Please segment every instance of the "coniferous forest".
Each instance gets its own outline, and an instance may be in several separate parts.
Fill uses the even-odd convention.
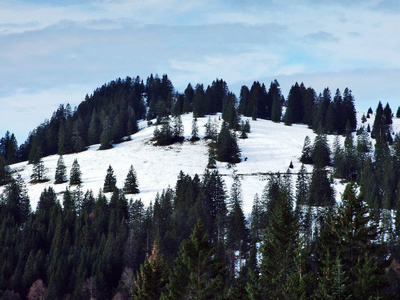
[[[0,185],[5,187],[0,199],[0,297],[7,299],[400,299],[400,133],[394,133],[392,126],[394,115],[389,105],[384,106],[379,102],[374,113],[371,108],[358,125],[353,95],[349,89],[335,91],[333,97],[328,87],[318,94],[313,88],[295,82],[285,100],[276,79],[268,87],[258,82],[241,88],[239,97],[229,91],[227,82],[217,79],[205,88],[204,84],[188,85],[183,93],[177,92],[166,74],[160,77],[151,75],[144,81],[138,77],[114,80],[97,89],[75,109],[63,104],[53,115],[31,132],[27,140],[18,146],[15,136],[9,132],[0,140]],[[52,154],[59,154],[56,173],[56,184],[68,181],[62,155],[84,151],[90,145],[98,143],[105,150],[125,141],[138,130],[138,120],[147,119],[149,126],[154,126],[154,140],[157,147],[183,142],[181,114],[193,112],[192,141],[198,140],[197,118],[222,112],[223,123],[220,129],[208,119],[205,138],[209,141],[209,157],[205,173],[191,176],[181,171],[174,187],[166,187],[146,208],[141,200],[130,200],[130,194],[140,193],[139,180],[132,165],[121,190],[117,188],[112,166],[108,167],[103,189],[96,194],[81,189],[79,162],[75,160],[68,182],[78,188],[68,189],[60,196],[51,188],[44,189],[36,208],[31,207],[25,181],[9,166],[16,162],[28,161],[34,166],[31,183],[45,182],[42,158]],[[240,177],[235,177],[232,186],[227,187],[216,165],[216,161],[234,164],[242,161],[236,138],[247,138],[251,133],[250,123],[241,120],[241,116],[287,124],[305,124],[317,134],[314,141],[306,137],[300,160],[303,165],[298,173],[268,174],[263,194],[254,196],[252,212],[248,217],[243,212],[242,184]],[[347,185],[339,202],[335,201],[333,178],[338,178]],[[333,145],[328,144],[327,135],[338,135]],[[363,126],[368,118],[374,118],[372,128]],[[339,136],[344,137],[344,144],[339,142]],[[305,165],[309,165],[313,172],[308,172]]]

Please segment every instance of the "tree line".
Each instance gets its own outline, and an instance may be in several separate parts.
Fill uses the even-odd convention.
[[[291,88],[286,100],[282,94],[277,80],[272,81],[267,92],[265,85],[255,81],[251,87],[242,86],[239,99],[229,90],[226,82],[218,78],[206,87],[202,84],[193,85],[189,83],[183,93],[177,91],[165,73],[162,77],[150,75],[145,81],[138,76],[134,78],[116,79],[96,89],[89,95],[73,110],[69,104],[65,105],[61,104],[51,117],[31,131],[26,141],[18,146],[15,136],[8,131],[0,141],[0,166],[28,160],[31,164],[42,157],[54,154],[60,155],[84,151],[90,145],[101,143],[100,149],[107,149],[127,139],[138,130],[137,120],[156,119],[156,124],[161,124],[169,115],[178,116],[184,113],[193,112],[194,117],[201,117],[219,112],[223,112],[223,118],[234,130],[240,130],[240,115],[255,118],[263,118],[278,122],[284,121],[288,125],[295,123],[307,124],[316,131],[319,127],[326,133],[344,134],[347,124],[352,132],[356,127],[354,100],[350,90],[346,88],[342,96],[338,89],[332,101],[328,87],[318,96],[311,87],[305,88],[304,84],[295,83]]]
[[[243,203],[240,178],[235,177],[229,192],[218,170],[206,169],[203,175],[190,176],[181,172],[174,188],[166,189],[146,208],[141,200],[128,200],[124,191],[115,188],[112,167],[107,172],[104,188],[114,186],[109,202],[102,191],[95,197],[92,191],[83,192],[79,185],[66,189],[62,196],[62,206],[51,186],[42,192],[36,210],[32,211],[24,182],[20,177],[13,178],[0,199],[0,270],[0,291],[5,299],[32,299],[39,294],[50,299],[172,299],[239,299],[322,299],[341,298],[364,299],[379,297],[383,299],[396,299],[400,282],[397,267],[399,243],[398,234],[392,234],[381,219],[376,219],[373,208],[364,201],[364,195],[353,182],[347,185],[340,204],[335,204],[333,190],[328,173],[314,164],[311,177],[303,165],[295,180],[295,189],[289,169],[285,174],[270,175],[261,196],[255,195],[251,216],[247,219],[242,209]],[[392,227],[396,233],[400,228],[397,221]],[[318,189],[325,184],[325,190]]]

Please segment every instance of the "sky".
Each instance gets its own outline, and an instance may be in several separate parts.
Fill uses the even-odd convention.
[[[25,141],[30,131],[52,115],[59,105],[69,103],[74,108],[98,87],[117,78],[140,76],[144,80],[151,74],[168,75],[177,91],[183,92],[188,83],[210,85],[216,78],[225,80],[230,88],[238,97],[241,85],[250,85],[255,81],[264,82],[268,88],[270,82],[277,78],[285,98],[294,82],[303,82],[306,87],[311,86],[319,93],[326,87],[330,88],[333,95],[338,87],[342,92],[347,87],[353,91],[357,110],[367,110],[370,106],[374,111],[379,101],[389,104],[395,113],[400,103],[400,0],[302,0],[204,0],[200,1],[156,0],[141,1],[131,0],[37,0],[33,1],[11,0],[0,0],[0,136],[8,130],[15,134],[19,145]]]

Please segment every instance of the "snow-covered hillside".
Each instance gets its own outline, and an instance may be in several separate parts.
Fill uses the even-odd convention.
[[[139,124],[142,129],[132,136],[132,140],[116,145],[112,150],[98,151],[99,145],[93,145],[86,151],[75,154],[65,155],[64,160],[69,174],[74,158],[78,160],[82,174],[83,183],[82,188],[84,192],[90,189],[97,195],[98,191],[102,189],[108,166],[111,165],[117,178],[117,187],[122,188],[130,166],[133,165],[136,171],[139,183],[140,194],[134,195],[133,199],[141,198],[145,205],[154,200],[157,193],[168,187],[174,187],[180,170],[189,175],[203,174],[208,161],[208,142],[202,139],[193,143],[189,141],[191,132],[192,114],[187,114],[182,116],[186,141],[182,143],[164,147],[154,146],[152,140],[154,127],[148,127],[145,121]],[[228,192],[233,181],[232,177],[234,173],[240,175],[242,186],[244,209],[245,213],[250,213],[255,193],[261,194],[266,184],[267,177],[259,173],[276,172],[286,172],[291,161],[294,167],[291,171],[296,174],[301,165],[299,160],[306,135],[313,141],[316,135],[305,125],[298,125],[286,126],[282,123],[276,123],[259,119],[255,122],[250,119],[251,131],[247,140],[239,140],[242,162],[230,168],[226,163],[217,163],[218,171],[223,174]],[[25,162],[10,166],[20,173],[27,186],[32,208],[36,209],[38,200],[43,189],[52,186],[57,193],[63,192],[70,185],[66,184],[54,185],[55,170],[57,164],[58,154],[43,158],[50,182],[35,184],[29,184],[32,167]],[[199,135],[203,138],[205,131],[205,127],[208,117],[198,119]],[[339,197],[343,187],[335,181],[335,188]],[[394,119],[394,128],[397,133],[400,123],[400,119]],[[221,124],[220,115],[210,116]],[[332,145],[334,137],[328,135],[328,142]],[[358,113],[358,123],[360,127],[362,113]],[[373,115],[368,121],[372,128]],[[296,176],[292,176],[295,184]],[[58,199],[62,202],[61,194]]]

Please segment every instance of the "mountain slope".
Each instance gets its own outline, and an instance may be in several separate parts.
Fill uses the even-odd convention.
[[[181,170],[187,175],[203,174],[208,161],[208,141],[202,140],[193,143],[189,141],[191,132],[192,114],[182,115],[185,139],[183,143],[166,146],[154,146],[152,141],[154,126],[148,127],[145,121],[140,122],[141,131],[131,136],[133,140],[116,145],[113,149],[98,151],[99,145],[93,145],[83,152],[63,156],[67,169],[68,177],[74,158],[78,160],[82,174],[82,191],[92,190],[96,196],[98,191],[102,189],[108,166],[111,165],[117,178],[117,187],[122,188],[130,165],[134,165],[139,183],[140,193],[132,196],[133,200],[141,198],[145,205],[154,200],[157,193],[168,187],[174,188],[178,175]],[[265,186],[268,172],[286,172],[292,160],[294,168],[290,171],[295,174],[300,168],[301,164],[299,160],[306,135],[314,140],[315,134],[305,125],[286,126],[282,123],[274,123],[270,121],[259,119],[255,121],[249,119],[251,127],[251,132],[245,140],[239,139],[238,143],[241,151],[242,162],[231,167],[226,163],[217,162],[217,166],[225,181],[228,193],[233,182],[232,177],[235,172],[241,177],[244,208],[246,214],[251,212],[252,203],[256,193],[261,194]],[[43,158],[49,182],[37,184],[29,184],[32,166],[24,162],[10,166],[13,170],[18,171],[27,185],[32,209],[35,210],[41,193],[43,189],[52,186],[59,195],[59,202],[63,202],[61,193],[70,185],[68,183],[53,185],[58,155],[53,155]],[[204,138],[206,124],[208,117],[198,119],[199,136]],[[335,188],[339,197],[343,187],[335,181]],[[221,124],[220,115],[210,116]],[[335,136],[328,136],[328,140],[331,146]],[[294,185],[297,176],[292,176]],[[310,173],[313,167],[307,166]],[[394,126],[399,122],[396,118]],[[368,122],[374,122],[371,117]],[[77,189],[73,186],[71,190]]]

